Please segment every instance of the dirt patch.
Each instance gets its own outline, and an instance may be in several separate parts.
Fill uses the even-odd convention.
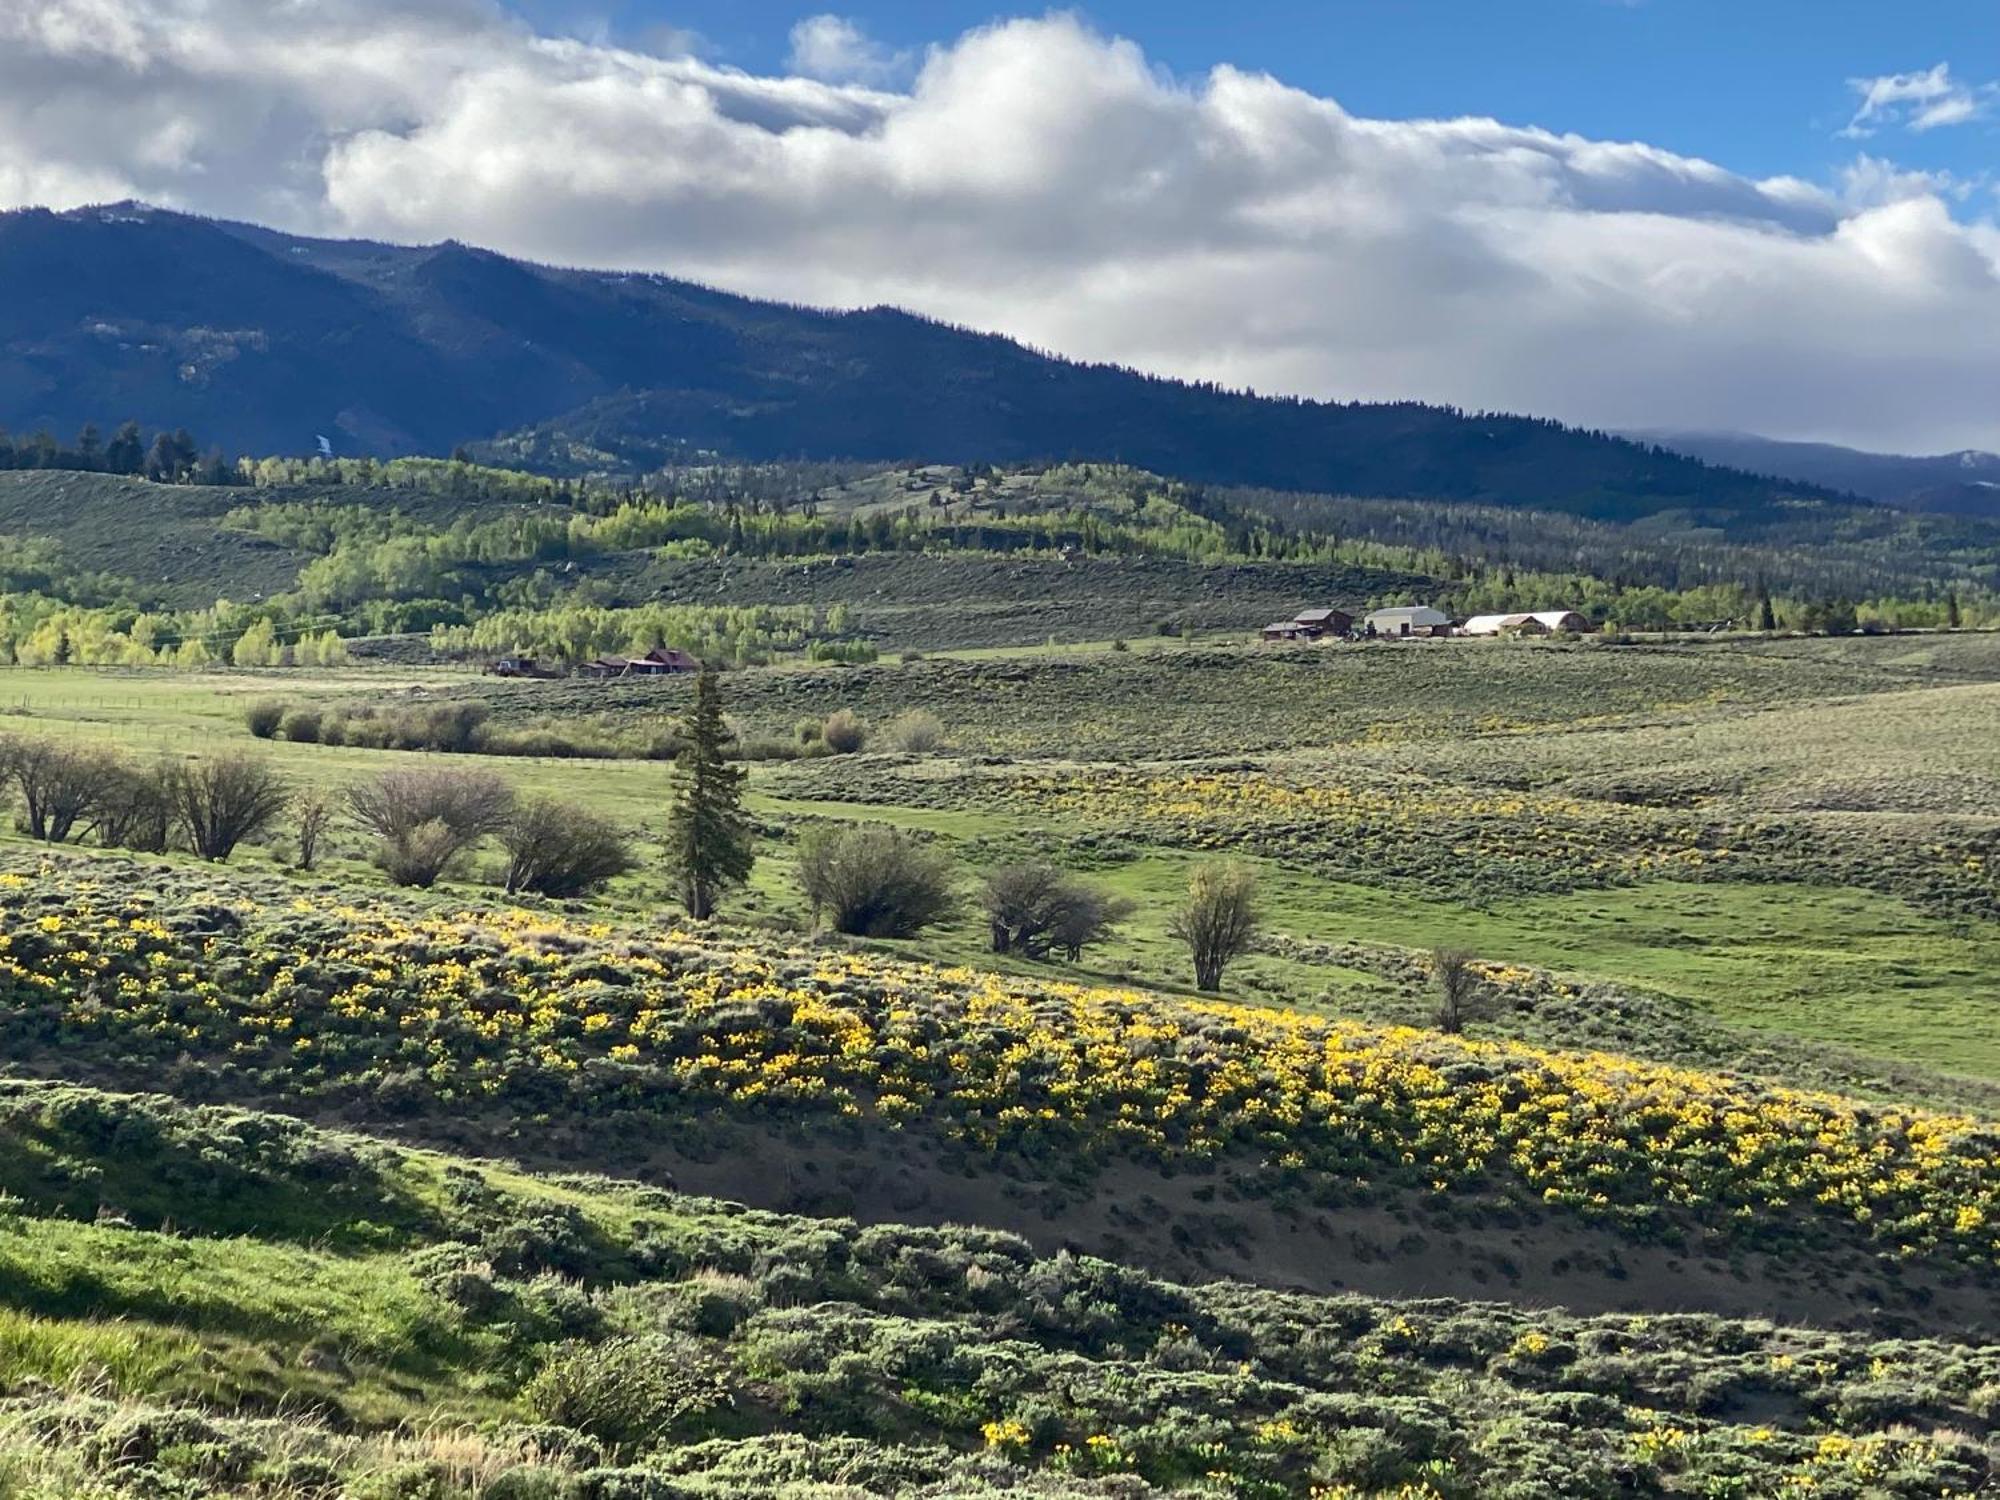
[[[666,1136],[557,1126],[521,1130],[463,1122],[405,1127],[404,1138],[459,1150],[500,1152],[541,1170],[595,1170],[781,1212],[928,1226],[967,1224],[1016,1232],[1046,1255],[1065,1250],[1126,1263],[1182,1283],[1229,1280],[1310,1293],[1499,1301],[1577,1313],[1703,1313],[1903,1337],[2000,1335],[2000,1309],[1989,1286],[1953,1267],[1896,1262],[1857,1242],[1775,1255],[1744,1250],[1709,1231],[1689,1226],[1678,1244],[1643,1243],[1555,1212],[1462,1194],[1329,1208],[1246,1192],[1229,1164],[1171,1172],[1140,1163],[1114,1163],[1083,1180],[1059,1181],[1014,1158],[968,1158],[913,1130],[863,1133],[858,1139],[816,1138],[792,1129],[731,1126],[703,1132],[690,1150]]]

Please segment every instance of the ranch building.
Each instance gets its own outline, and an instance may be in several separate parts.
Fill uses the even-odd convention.
[[[1404,606],[1374,610],[1365,617],[1364,628],[1371,636],[1397,638],[1444,635],[1451,633],[1452,625],[1449,616],[1431,606]]]
[[[1344,637],[1352,631],[1355,622],[1352,615],[1332,607],[1303,609],[1291,621],[1280,621],[1264,627],[1262,634],[1265,641],[1310,641],[1333,637]]]
[[[1578,612],[1564,610],[1476,615],[1465,622],[1462,632],[1471,636],[1581,634],[1591,630],[1590,622]]]

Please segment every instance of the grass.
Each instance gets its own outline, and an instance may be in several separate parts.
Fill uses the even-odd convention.
[[[839,760],[753,767],[751,805],[774,835],[734,917],[790,925],[804,921],[788,868],[788,833],[807,817],[884,820],[945,841],[973,869],[1040,851],[1075,864],[1138,904],[1124,940],[1091,958],[1092,973],[1172,990],[1187,982],[1165,920],[1202,848],[1129,824],[1103,844],[1071,818],[968,794],[964,776],[1012,777],[1089,764],[1054,758],[1122,746],[1148,754],[1276,739],[1257,765],[1286,776],[1367,771],[1390,788],[1405,757],[1429,780],[1491,797],[1524,785],[1575,801],[1606,829],[1655,815],[1766,820],[1786,834],[1864,851],[1883,838],[1906,864],[1935,833],[1959,842],[1981,828],[1987,791],[2000,783],[2000,686],[2000,645],[1985,636],[1816,642],[1733,642],[1613,651],[1481,645],[1264,653],[1145,639],[1129,654],[1045,647],[862,669],[775,669],[731,675],[731,713],[768,731],[848,701],[879,721],[908,706],[933,707],[961,749],[1016,745],[1029,756],[993,770],[950,763]],[[1641,879],[1600,888],[1454,889],[1455,900],[1410,881],[1357,879],[1367,861],[1328,868],[1305,853],[1262,857],[1242,844],[1261,869],[1271,928],[1285,941],[1231,971],[1231,991],[1259,1001],[1374,1012],[1421,1002],[1370,965],[1297,958],[1301,947],[1341,943],[1395,951],[1459,944],[1494,959],[1685,1001],[1723,1025],[1820,1042],[1964,1077],[2000,1078],[2000,1045],[1985,1022],[2000,994],[2000,927],[1848,884],[1867,875],[1863,854],[1833,877],[1792,851],[1737,883]],[[364,667],[313,672],[175,674],[15,669],[0,674],[0,727],[113,740],[141,752],[200,754],[219,744],[269,754],[297,780],[332,787],[409,758],[406,753],[250,741],[240,721],[253,698],[473,692],[507,714],[582,699],[612,714],[660,719],[676,711],[684,684],[499,684],[449,670]],[[659,830],[674,778],[661,763],[476,758],[528,791],[574,800],[640,829]],[[916,946],[950,961],[989,963],[977,914],[969,911]],[[667,884],[650,865],[612,890],[614,905],[645,910],[667,902]],[[371,878],[351,836],[328,870],[338,880]]]
[[[1393,1493],[1461,1500],[1489,1494],[1811,1493],[1919,1497],[1981,1494],[2000,1463],[1989,1430],[2000,1378],[1993,1346],[1966,1339],[1818,1329],[1708,1314],[1586,1316],[1499,1303],[1297,1295],[1238,1285],[1183,1286],[1075,1255],[1038,1256],[1017,1236],[971,1228],[895,1228],[777,1215],[600,1180],[560,1182],[397,1151],[391,1174],[417,1179],[439,1168],[496,1195],[503,1234],[546,1203],[576,1204],[613,1231],[606,1255],[573,1280],[481,1264],[488,1247],[448,1231],[403,1255],[347,1259],[318,1248],[91,1227],[30,1215],[10,1218],[0,1249],[28,1246],[58,1274],[80,1258],[98,1263],[108,1294],[87,1310],[28,1311],[34,1289],[0,1276],[0,1494],[18,1500],[165,1494],[192,1500],[342,1495],[460,1500],[676,1492],[739,1500],[782,1494],[1142,1497],[1185,1492],[1189,1479],[1260,1497]],[[261,1118],[96,1094],[96,1117],[198,1136],[224,1161],[267,1130]],[[409,1325],[449,1327],[420,1365],[389,1344]],[[308,1158],[346,1146],[305,1135]],[[537,1370],[564,1374],[553,1404]],[[133,1316],[116,1299],[135,1289],[147,1307]],[[232,1326],[218,1329],[215,1307],[241,1307]]]

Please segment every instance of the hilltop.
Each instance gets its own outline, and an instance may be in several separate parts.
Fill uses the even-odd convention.
[[[130,415],[150,425],[191,427],[236,450],[301,453],[324,434],[349,453],[441,452],[480,440],[542,467],[653,467],[710,451],[749,460],[806,456],[1008,463],[1072,459],[1118,460],[1201,481],[1493,503],[1625,518],[1673,509],[1760,510],[1812,486],[1782,485],[1633,442],[1517,415],[1470,414],[1411,403],[1331,404],[1257,396],[1069,361],[885,307],[840,313],[757,302],[666,277],[533,266],[455,243],[418,247],[307,239],[130,205],[57,214],[33,209],[0,216],[0,278],[12,292],[0,316],[0,424],[63,433]]]

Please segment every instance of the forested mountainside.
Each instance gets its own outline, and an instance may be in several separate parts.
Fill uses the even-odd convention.
[[[235,451],[307,452],[324,436],[346,454],[433,452],[504,437],[497,451],[547,467],[653,467],[708,450],[747,459],[804,456],[997,462],[1113,458],[1197,480],[1356,494],[1466,500],[1623,518],[1681,509],[1757,510],[1812,489],[1718,468],[1664,449],[1517,415],[1475,415],[1412,403],[1338,405],[1265,397],[1062,360],[1009,341],[882,308],[837,313],[759,302],[660,276],[543,268],[453,243],[421,248],[313,240],[130,205],[57,214],[34,209],[0,217],[0,424],[65,435],[109,415],[196,429]]]
[[[1844,491],[1906,509],[1955,514],[2000,515],[2000,455],[1974,450],[1922,456],[1871,452],[1831,444],[1779,441],[1748,434],[1692,431],[1663,431],[1631,434],[1637,440],[1659,444],[1710,463]]]

